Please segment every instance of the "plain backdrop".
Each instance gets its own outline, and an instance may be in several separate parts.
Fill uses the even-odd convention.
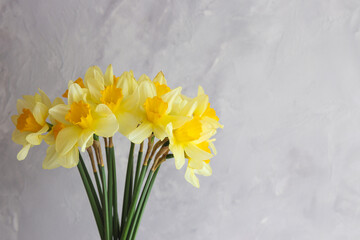
[[[170,87],[182,86],[185,94],[195,97],[198,85],[202,85],[225,128],[218,132],[216,144],[219,154],[212,159],[213,173],[212,177],[200,177],[200,190],[193,187],[184,180],[185,169],[176,170],[173,161],[166,162],[160,171],[139,230],[138,239],[163,240],[219,240],[279,240],[360,239],[360,0],[249,0],[115,1],[0,0],[0,223],[0,240],[58,240],[67,239],[94,240],[99,238],[88,200],[76,168],[68,169],[42,170],[42,163],[46,150],[45,144],[32,149],[25,161],[17,162],[16,155],[21,148],[10,140],[14,127],[9,117],[16,112],[16,100],[26,94],[33,94],[41,87],[52,99],[62,94],[67,87],[67,82],[82,77],[89,66],[98,65],[104,70],[111,62],[117,75],[132,68],[137,78],[144,73],[153,78],[162,69]],[[121,200],[129,142],[118,134],[115,138],[119,185],[119,203]]]

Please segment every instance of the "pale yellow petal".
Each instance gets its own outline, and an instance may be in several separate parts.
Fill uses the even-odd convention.
[[[79,152],[77,147],[73,147],[66,155],[64,161],[60,164],[65,168],[69,168],[76,167],[78,165],[79,161]]]
[[[43,91],[39,88],[38,90],[40,93],[41,98],[43,103],[49,108],[51,107],[51,102],[49,98],[45,93],[44,91]]]
[[[158,82],[160,84],[165,84],[165,85],[167,84],[166,80],[162,71],[160,71],[155,77],[153,80],[153,82]]]
[[[195,99],[193,100],[192,100],[186,103],[186,104],[180,111],[180,115],[191,117],[196,109],[198,105],[198,103]]]
[[[96,134],[103,137],[111,137],[117,132],[118,128],[118,123],[116,118],[114,114],[110,113],[112,114],[104,115],[102,115],[102,116],[95,119],[94,120],[92,125],[92,129],[95,131],[95,135]]]
[[[78,146],[79,146],[82,152],[83,152],[87,149],[85,148],[89,145],[87,143],[92,140],[94,131],[91,129],[84,129],[82,132],[78,142]]]
[[[82,129],[76,126],[68,126],[70,127],[66,127],[59,132],[56,139],[56,150],[59,154],[60,155],[64,155],[68,153],[76,144],[81,135],[82,131]]]
[[[189,161],[188,166],[192,168],[193,169],[201,169],[203,166],[204,161],[202,160],[193,159],[189,159]]]
[[[152,124],[148,122],[143,122],[134,130],[128,135],[129,140],[136,144],[140,144],[142,142],[151,135],[152,131]]]
[[[124,72],[118,79],[116,87],[121,88],[122,90],[122,92],[125,97],[128,95],[132,94],[137,87],[139,85],[134,77],[132,70],[128,72]]]
[[[11,118],[12,123],[16,126],[17,124],[17,120],[19,116],[20,115],[12,115]]]
[[[26,137],[28,134],[28,132],[22,132],[17,129],[15,129],[12,134],[12,141],[16,143],[16,144],[25,145],[29,143],[26,141]]]
[[[184,147],[186,153],[191,159],[202,160],[207,160],[214,156],[212,154],[205,151],[201,149],[194,144],[190,144],[192,143],[188,144]]]
[[[60,163],[62,158],[65,158],[59,156],[55,149],[55,145],[50,145],[47,149],[46,156],[43,162],[42,167],[45,169],[53,169],[61,166],[61,164]]]
[[[173,128],[176,129],[180,127],[188,121],[191,120],[189,117],[184,116],[180,116],[166,115],[168,116],[164,116],[161,120],[161,124],[163,124],[163,126],[167,126],[170,123],[172,123]]]
[[[88,88],[90,93],[94,99],[99,100],[101,97],[101,91],[104,90],[104,79],[103,74],[100,68],[96,66],[91,66],[87,71],[85,75],[84,81],[84,85]]]
[[[176,98],[181,92],[182,88],[181,87],[177,87],[179,88],[174,89],[167,93],[161,96],[162,100],[168,103],[168,107],[166,113],[169,113],[172,109],[173,102],[174,102]]]
[[[46,123],[39,131],[35,133],[31,133],[26,136],[26,141],[31,144],[34,145],[40,145],[42,141],[43,137],[44,136],[40,135],[48,131],[49,127]]]
[[[200,187],[199,181],[194,172],[194,170],[188,167],[186,170],[185,177],[185,179],[195,187],[198,188]]]
[[[113,83],[114,75],[112,66],[111,64],[107,67],[104,77],[104,82],[105,86],[112,85]]]
[[[59,104],[49,109],[49,113],[51,117],[60,122],[65,124],[69,124],[69,122],[65,120],[65,117],[68,112],[69,112],[70,108],[70,106],[63,104]]]
[[[175,163],[175,165],[177,169],[181,169],[185,162],[184,148],[180,145],[176,144],[172,144],[171,141],[169,147],[171,151],[174,155]]]
[[[47,115],[48,117],[48,112],[49,108],[44,104],[40,102],[37,102],[34,107],[32,111],[32,113],[36,121],[39,125],[44,125],[46,121]]]
[[[167,134],[165,130],[165,127],[160,125],[154,125],[153,128],[153,130],[155,137],[161,140],[163,140],[166,136],[167,138]]]
[[[212,174],[212,169],[210,165],[210,164],[203,162],[203,167],[200,169],[194,169],[194,173],[197,174],[204,176],[211,176]]]
[[[31,146],[31,144],[26,144],[25,146],[24,144],[22,148],[17,155],[17,159],[20,161],[25,159],[28,154],[29,150]]]
[[[142,81],[137,89],[139,98],[139,103],[141,107],[145,102],[147,98],[154,98],[152,97],[156,96],[156,89],[154,84],[150,81]]]
[[[126,112],[119,114],[117,117],[119,127],[118,131],[125,136],[127,136],[137,127],[140,122],[138,117],[130,113]]]
[[[139,77],[138,82],[139,84],[143,82],[149,82],[150,81],[151,82],[150,78],[145,74],[143,74]]]
[[[86,101],[86,93],[84,89],[79,85],[76,83],[74,83],[69,86],[68,99],[68,103],[70,106],[73,102]]]
[[[208,106],[209,101],[209,97],[208,96],[204,94],[205,95],[200,95],[195,98],[198,103],[198,105],[194,112],[195,115],[200,116],[203,114]]]

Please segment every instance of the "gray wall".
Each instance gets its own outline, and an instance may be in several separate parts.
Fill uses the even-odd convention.
[[[94,1],[2,0],[0,4],[0,155],[0,240],[51,239],[98,239],[96,227],[77,169],[42,170],[41,164],[45,155],[46,145],[31,149],[29,156],[21,163],[15,159],[20,147],[11,142],[12,124],[9,117],[16,113],[15,100],[25,94],[33,94],[39,86],[52,98],[63,93],[68,80],[83,76],[88,66],[95,64],[103,68],[112,62],[116,75],[131,68],[138,77],[143,73],[153,76],[162,69],[171,87],[182,85],[185,93],[194,96],[198,85],[203,85],[225,128],[217,134],[218,155],[212,160],[213,176],[200,178],[201,189],[195,189],[183,179],[185,169],[178,171],[171,160],[162,167],[143,219],[138,239],[186,240],[209,239],[277,239],[360,239],[360,2],[353,0],[310,1],[282,0],[275,1],[245,0],[219,1]],[[124,180],[125,162],[129,144],[124,137],[116,135],[116,146],[120,181]]]

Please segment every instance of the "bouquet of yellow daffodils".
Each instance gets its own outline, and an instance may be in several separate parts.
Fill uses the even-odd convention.
[[[84,185],[94,216],[101,240],[113,239],[130,240],[135,239],[142,215],[161,164],[168,159],[174,159],[176,168],[181,169],[187,160],[185,179],[195,187],[199,187],[199,181],[196,175],[210,176],[212,172],[209,159],[216,153],[213,136],[221,125],[214,109],[210,107],[209,98],[199,86],[197,97],[191,98],[181,94],[181,87],[170,89],[162,72],[158,73],[153,80],[144,74],[136,81],[132,71],[125,72],[117,78],[113,73],[113,67],[109,65],[104,75],[99,67],[93,66],[87,70],[84,79],[79,78],[75,81],[69,81],[68,88],[61,98],[55,98],[52,103],[48,96],[41,90],[33,96],[27,94],[17,101],[17,115],[11,116],[15,127],[11,140],[23,146],[17,156],[18,160],[24,160],[32,146],[40,145],[43,140],[49,145],[43,163],[43,169],[53,169],[61,166],[67,168],[77,167]],[[130,145],[121,215],[118,214],[116,164],[112,137],[118,131],[130,140]],[[80,153],[86,151],[91,164],[93,176],[90,175]],[[137,158],[134,160],[135,144],[139,144]],[[101,145],[100,136],[104,141],[104,149]]]

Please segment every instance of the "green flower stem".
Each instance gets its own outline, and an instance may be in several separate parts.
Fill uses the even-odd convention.
[[[99,178],[99,174],[96,172],[94,172],[94,176],[96,183],[98,191],[99,197],[101,197],[103,193],[102,191],[101,184]]]
[[[92,185],[91,181],[89,181],[89,179],[86,175],[87,169],[86,171],[85,165],[81,156],[79,152],[79,163],[77,166],[82,180],[89,200],[94,216],[98,229],[101,239],[103,239],[103,235],[104,231],[102,219],[101,214],[101,207],[99,210],[98,204],[95,202],[99,202],[97,198],[96,194],[94,194],[95,190]]]
[[[128,160],[127,171],[126,176],[124,193],[122,211],[122,217],[121,232],[123,229],[124,224],[127,220],[126,219],[127,214],[128,216],[128,211],[131,203],[132,195],[132,187],[133,159],[133,155],[135,143],[131,143],[129,155]]]
[[[114,183],[114,176],[113,166],[112,161],[113,163],[112,155],[110,154],[110,150],[111,151],[109,147],[106,147],[107,166],[108,170],[108,193],[107,191],[108,197],[108,203],[109,219],[110,217],[111,221],[109,221],[109,231],[111,234],[112,237],[113,233],[113,222],[112,218],[113,214],[112,215],[113,205],[113,199],[114,187],[113,189]]]
[[[116,168],[116,164],[115,157],[114,148],[112,144],[112,140],[111,139],[110,150],[110,154],[112,162],[113,168],[112,166],[113,172],[113,215],[113,220],[114,238],[116,239],[119,234],[119,218],[118,214],[117,197],[117,185]]]
[[[139,176],[141,167],[141,163],[143,152],[143,143],[141,143],[139,149],[138,155],[136,168],[135,177],[134,187],[136,187],[139,179],[138,180]]]
[[[146,205],[151,192],[151,190],[155,181],[157,175],[160,168],[160,165],[155,171],[151,179],[151,181],[146,191],[146,194],[143,194],[145,190],[145,186],[142,194],[136,211],[135,216],[130,234],[129,240],[135,240],[138,228],[140,224],[141,219]],[[150,173],[153,171],[150,171],[149,175],[150,177]]]
[[[105,174],[105,170],[104,166],[101,166],[101,169],[103,181],[102,180],[103,186],[103,193],[104,191],[103,198],[103,202],[104,204],[103,209],[103,213],[105,229],[105,240],[111,240],[110,224],[110,214],[108,203],[108,197],[106,183]]]
[[[148,165],[143,165],[141,171],[139,178],[139,180],[136,187],[135,186],[134,194],[129,211],[128,212],[127,217],[125,222],[122,222],[122,226],[123,228],[121,234],[121,238],[119,239],[123,240],[127,239],[128,232],[131,225],[131,224],[136,208],[137,201],[140,194],[141,187],[148,168]],[[150,158],[149,163],[151,160]]]

